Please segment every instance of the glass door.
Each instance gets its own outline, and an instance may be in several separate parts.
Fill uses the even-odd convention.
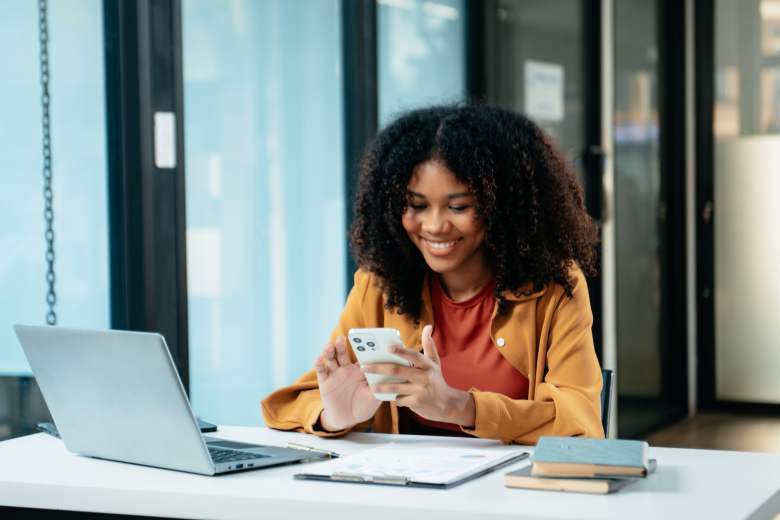
[[[479,86],[476,97],[484,97],[489,102],[527,115],[538,124],[552,137],[572,166],[584,189],[588,211],[598,221],[602,216],[602,201],[604,157],[601,145],[601,111],[600,3],[588,0],[491,0],[482,4],[483,10],[475,13],[481,20],[472,39],[480,39],[479,46],[484,45],[484,67],[472,72],[471,83]],[[602,280],[599,276],[589,280],[589,289],[594,316],[593,331],[597,352],[602,358]]]
[[[584,1],[558,0],[496,0],[487,14],[486,31],[488,35],[486,93],[489,101],[515,111],[524,113],[542,127],[557,143],[572,162],[579,160],[586,145],[586,123],[585,119],[586,93],[586,72],[584,58],[585,29],[583,25],[583,13]]]
[[[603,252],[610,251],[610,273],[589,282],[594,319],[594,340],[603,363],[616,370],[619,436],[637,436],[685,413],[686,384],[678,369],[685,366],[685,349],[674,350],[686,336],[684,327],[674,327],[673,312],[667,302],[685,293],[685,284],[670,275],[676,255],[672,253],[671,214],[681,226],[680,213],[669,211],[669,176],[674,172],[661,116],[669,112],[660,88],[668,85],[659,40],[662,4],[656,0],[632,0],[609,2],[558,0],[497,0],[485,3],[483,30],[485,43],[484,87],[486,100],[529,115],[553,137],[574,168],[582,184],[590,213],[603,224],[606,220]],[[606,215],[601,205],[604,173],[602,97],[603,56],[611,54],[614,61],[607,63],[614,96],[612,131],[613,135],[611,165],[614,172],[612,215]],[[609,308],[602,307],[602,282],[609,282],[610,291]],[[611,8],[611,27],[602,27],[602,9],[605,5]],[[605,54],[601,41],[607,31],[613,47]],[[607,332],[615,351],[602,352]],[[614,329],[602,331],[602,323],[614,323]],[[612,279],[614,283],[614,309],[612,303]]]
[[[670,210],[672,185],[679,186],[673,177],[676,158],[669,150],[673,139],[684,140],[683,133],[672,135],[669,114],[672,95],[682,96],[682,92],[672,93],[668,62],[672,59],[669,48],[662,47],[661,37],[669,28],[661,25],[670,21],[659,0],[622,0],[614,3],[614,164],[616,280],[618,427],[620,437],[634,437],[650,432],[683,416],[687,410],[687,390],[683,368],[686,362],[685,341],[685,321],[676,310],[685,297],[685,286],[675,274],[685,269],[679,263],[685,252],[674,249],[675,230],[683,227],[683,214]]]

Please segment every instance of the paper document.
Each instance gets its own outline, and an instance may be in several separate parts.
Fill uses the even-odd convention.
[[[508,463],[527,457],[528,453],[521,450],[506,450],[421,446],[412,447],[407,444],[390,444],[323,463],[309,466],[305,474],[296,475],[296,478],[307,478],[383,484],[449,486],[479,475]]]

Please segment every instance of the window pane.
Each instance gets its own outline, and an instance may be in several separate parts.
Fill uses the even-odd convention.
[[[663,244],[664,202],[661,190],[662,174],[660,158],[658,37],[658,2],[654,0],[624,0],[615,4],[614,45],[614,147],[616,260],[617,346],[618,430],[621,435],[631,436],[648,430],[660,422],[674,403],[665,402],[662,365],[665,331],[662,303],[665,299],[662,268],[665,264]]]
[[[718,0],[715,4],[715,70],[716,96],[714,125],[715,145],[713,167],[714,217],[714,283],[716,394],[718,400],[780,403],[780,383],[776,368],[780,363],[776,296],[780,288],[780,274],[776,267],[780,261],[780,243],[777,239],[777,224],[780,214],[776,199],[780,186],[778,164],[780,160],[780,21],[780,0],[764,0],[747,4]]]
[[[379,113],[381,126],[387,123],[400,111],[434,103],[460,101],[466,97],[465,71],[465,11],[464,0],[378,0]]]
[[[100,0],[73,0],[49,3],[49,43],[54,225],[57,307],[58,325],[107,329],[109,322],[105,131],[102,6]],[[0,156],[3,160],[0,206],[3,218],[0,226],[0,292],[0,375],[29,374],[29,367],[10,325],[15,323],[44,324],[46,312],[45,230],[42,167],[42,144],[37,3],[26,0],[0,0],[0,44],[5,51],[0,54]]]
[[[780,0],[761,0],[747,4],[718,0],[715,4],[715,90],[714,133],[717,138],[722,139],[744,135],[769,134],[780,134]]]
[[[189,323],[191,398],[197,413],[217,423],[256,425],[260,421],[259,400],[275,388],[289,383],[311,367],[335,325],[345,298],[345,228],[340,13],[338,0],[275,1],[251,2],[215,0],[187,0],[183,2]]]

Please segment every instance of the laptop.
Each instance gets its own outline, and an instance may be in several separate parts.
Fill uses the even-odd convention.
[[[57,327],[15,325],[14,329],[64,444],[73,453],[97,458],[207,475],[214,475],[321,459],[328,456],[316,452],[235,442],[202,435],[164,339],[160,334],[139,332],[82,330]]]

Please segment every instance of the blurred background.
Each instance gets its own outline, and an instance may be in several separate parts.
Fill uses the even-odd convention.
[[[262,425],[259,400],[309,369],[336,322],[356,269],[346,244],[358,158],[365,144],[400,111],[439,102],[483,101],[528,114],[553,137],[579,176],[589,211],[601,229],[600,275],[589,281],[597,351],[603,366],[616,372],[610,435],[646,439],[658,445],[780,452],[780,316],[774,306],[780,287],[779,193],[780,189],[780,0],[135,0],[0,0],[0,246],[0,439],[28,434],[50,417],[11,326],[16,323],[155,331],[164,334],[196,414],[219,424]]]

